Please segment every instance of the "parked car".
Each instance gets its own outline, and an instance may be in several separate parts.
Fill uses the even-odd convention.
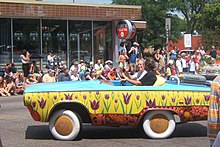
[[[182,55],[180,54],[184,53],[192,55],[195,53],[195,50],[188,49],[186,50],[180,50],[179,54]]]
[[[220,73],[220,65],[218,64],[209,64],[205,66],[204,66],[201,71],[201,75],[205,76],[207,80],[211,80],[211,81],[215,79]]]
[[[56,139],[63,140],[73,140],[79,137],[80,131],[82,131],[83,123],[90,123],[94,126],[141,126],[148,137],[157,139],[168,138],[173,133],[177,122],[182,122],[202,120],[206,120],[207,118],[210,93],[210,87],[203,85],[187,84],[179,83],[178,77],[171,77],[171,83],[158,84],[162,86],[134,86],[129,83],[120,83],[120,81],[101,81],[97,80],[91,81],[71,81],[52,83],[41,83],[28,86],[25,90],[23,100],[31,115],[34,120],[44,122],[49,122],[49,129],[51,133]]]

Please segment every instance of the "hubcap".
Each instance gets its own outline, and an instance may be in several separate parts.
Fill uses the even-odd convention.
[[[70,117],[63,115],[59,117],[58,117],[54,125],[57,132],[61,135],[65,136],[69,135],[72,131],[74,127],[74,123]]]
[[[169,121],[165,116],[161,114],[156,114],[158,115],[153,116],[151,120],[150,121],[150,128],[151,128],[153,132],[158,133],[158,134],[163,133],[167,130],[169,125]]]

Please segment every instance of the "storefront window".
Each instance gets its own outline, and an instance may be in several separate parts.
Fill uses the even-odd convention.
[[[112,34],[111,28],[112,30],[111,22],[101,21],[95,21],[93,27],[94,25],[94,58],[96,62],[98,59],[102,59],[103,62],[109,59],[112,60]]]
[[[4,19],[0,18],[0,64],[1,64],[0,66],[3,66],[11,60],[11,42],[10,37],[11,33],[10,28],[10,19]]]
[[[69,21],[69,29],[70,55],[70,62],[77,60],[83,60],[88,63],[92,60],[92,28],[91,21]],[[71,63],[70,64],[71,66]]]
[[[57,62],[66,61],[67,57],[67,40],[66,36],[67,28],[66,21],[64,20],[43,20],[42,23],[42,33],[43,40],[42,38],[43,48],[44,61],[45,63],[47,59],[46,58],[49,51],[53,51],[54,53],[57,57]]]
[[[38,60],[39,62],[40,52],[40,29],[39,20],[29,19],[13,19],[13,38],[14,50],[13,61],[16,62],[20,62],[20,55],[22,52],[22,50],[26,49],[31,55],[31,59],[34,60]]]

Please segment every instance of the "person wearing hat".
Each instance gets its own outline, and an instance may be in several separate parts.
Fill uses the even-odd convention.
[[[113,65],[110,65],[114,63],[110,60],[107,60],[105,63],[104,69],[107,70],[111,70],[112,66]]]
[[[71,72],[76,69],[79,73],[80,71],[80,66],[78,61],[73,61],[71,67],[70,68],[70,72]]]
[[[52,82],[56,82],[55,74],[54,76],[55,71],[51,69],[48,69],[48,72],[43,76],[42,81],[44,83]]]
[[[131,72],[134,73],[136,70],[136,61],[137,57],[138,49],[139,44],[136,42],[134,42],[132,47],[131,48],[128,53],[129,53],[130,57],[129,58],[129,63],[131,68]]]
[[[110,60],[107,60],[105,63],[104,68],[104,72],[103,76],[106,78],[107,77],[109,72],[111,71],[112,67],[112,65],[110,64],[114,63]]]

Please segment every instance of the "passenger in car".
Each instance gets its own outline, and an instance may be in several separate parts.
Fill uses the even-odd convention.
[[[145,59],[147,60],[140,59],[138,62],[138,72],[135,74],[131,76],[128,72],[128,69],[125,69],[125,73],[124,71],[122,74],[124,78],[122,81],[127,81],[137,86],[153,86],[157,79],[155,71],[154,72],[155,66],[155,62],[153,58],[151,57],[149,57]]]

